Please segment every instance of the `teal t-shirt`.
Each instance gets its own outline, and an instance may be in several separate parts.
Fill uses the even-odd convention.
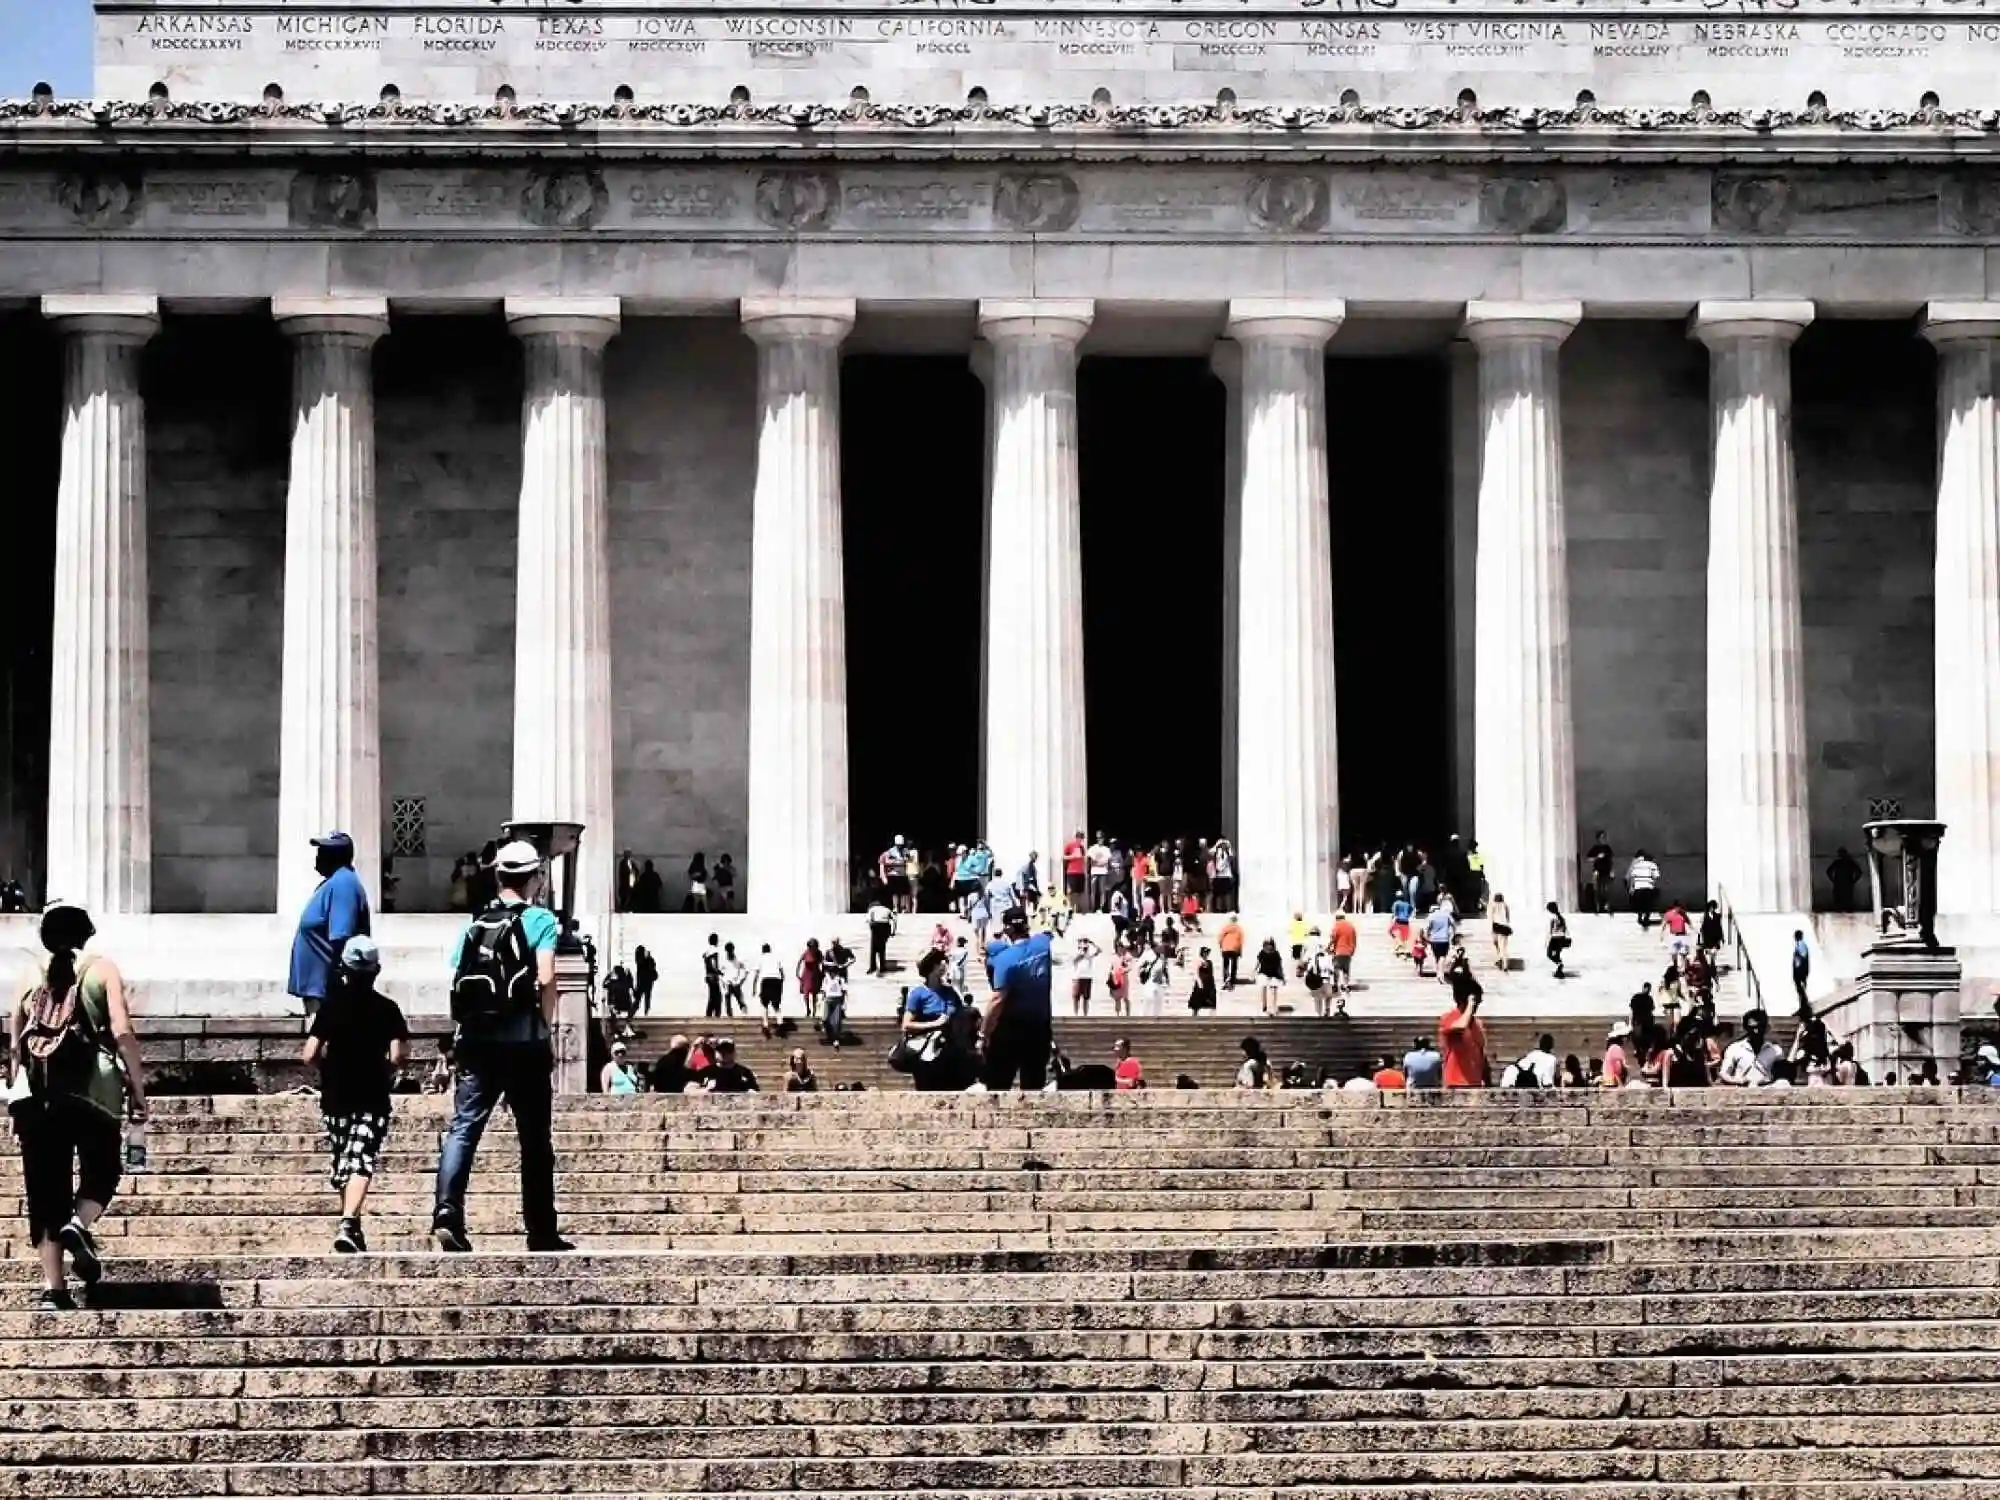
[[[461,1040],[477,1042],[508,1043],[533,1043],[549,1040],[549,1029],[538,1005],[525,1014],[506,1017],[490,1029],[482,1029],[475,1035],[462,1033]],[[533,904],[506,903],[520,908],[524,936],[530,949],[536,955],[555,952],[560,931],[559,920],[554,912],[545,907]],[[455,943],[451,959],[451,970],[456,974],[469,925]]]

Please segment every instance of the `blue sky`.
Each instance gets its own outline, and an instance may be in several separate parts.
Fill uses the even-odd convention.
[[[91,63],[90,54],[91,0],[0,0],[0,97],[25,97],[37,81],[48,81],[59,96],[80,97],[90,93]]]

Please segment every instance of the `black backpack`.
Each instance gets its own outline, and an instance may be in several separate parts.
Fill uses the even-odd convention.
[[[535,956],[527,941],[521,908],[495,902],[473,918],[466,932],[451,990],[450,1012],[454,1022],[475,1028],[534,1011],[539,1001]]]

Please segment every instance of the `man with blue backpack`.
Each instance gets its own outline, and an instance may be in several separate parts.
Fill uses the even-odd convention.
[[[451,1011],[457,1030],[458,1077],[454,1118],[444,1141],[438,1171],[432,1236],[441,1250],[462,1254],[472,1249],[465,1230],[464,1201],[475,1152],[492,1112],[504,1097],[513,1114],[520,1145],[521,1201],[529,1251],[558,1252],[575,1248],[559,1235],[555,1199],[552,1124],[552,1033],[558,1002],[554,963],[560,924],[554,912],[533,902],[542,876],[542,860],[532,844],[516,840],[501,847],[494,860],[498,898],[470,920],[454,953]]]

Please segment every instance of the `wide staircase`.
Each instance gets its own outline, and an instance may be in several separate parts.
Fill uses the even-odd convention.
[[[1163,1091],[1131,1098],[898,1095],[570,1101],[558,1113],[560,1188],[576,1256],[520,1255],[509,1124],[496,1118],[475,1176],[469,1226],[482,1254],[448,1257],[421,1248],[440,1101],[407,1106],[385,1158],[369,1255],[334,1257],[312,1104],[282,1097],[161,1101],[152,1165],[102,1227],[110,1272],[87,1311],[30,1313],[31,1259],[17,1229],[1,1246],[0,1496],[868,1494],[1103,1497],[1464,1496],[1469,1500],[1986,1500],[2000,1480],[2000,1105],[1985,1096],[1804,1089],[1773,1093],[1376,1096]]]

